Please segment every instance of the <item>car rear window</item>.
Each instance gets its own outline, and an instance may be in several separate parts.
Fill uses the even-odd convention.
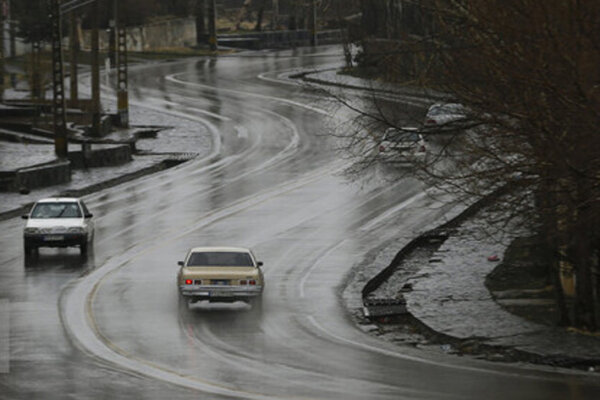
[[[389,141],[398,143],[403,142],[416,142],[420,140],[419,134],[416,132],[410,132],[396,131],[391,133],[390,133],[387,139]]]
[[[81,218],[82,214],[80,208],[78,204],[74,202],[53,202],[51,203],[48,202],[44,203],[38,203],[33,209],[31,214],[31,218]]]
[[[186,266],[222,266],[226,267],[233,266],[245,267],[246,266],[254,266],[252,259],[248,253],[234,252],[195,252],[190,255]]]

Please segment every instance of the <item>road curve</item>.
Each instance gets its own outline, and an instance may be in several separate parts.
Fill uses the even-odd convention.
[[[361,263],[368,251],[404,232],[407,237],[442,216],[449,207],[425,195],[422,184],[408,178],[392,181],[373,178],[352,184],[341,174],[346,164],[335,154],[333,139],[322,134],[350,115],[338,110],[334,115],[315,91],[258,78],[261,74],[328,63],[342,58],[336,49],[281,51],[257,56],[194,60],[142,67],[132,81],[135,103],[197,121],[216,137],[218,151],[207,158],[87,198],[90,207],[99,217],[95,252],[80,264],[71,252],[42,252],[42,267],[23,276],[20,254],[4,257],[3,278],[17,282],[27,316],[41,300],[40,282],[55,282],[45,290],[57,300],[43,309],[58,316],[58,324],[50,316],[39,316],[54,328],[47,331],[17,315],[16,327],[28,327],[15,334],[23,348],[32,343],[46,359],[45,369],[55,363],[68,372],[54,387],[48,383],[60,373],[37,368],[23,356],[23,366],[0,379],[6,398],[38,393],[35,388],[25,388],[25,365],[50,388],[45,398],[80,397],[96,398],[116,393],[122,398],[330,399],[575,399],[598,398],[600,382],[585,375],[505,366],[433,356],[381,342],[354,327],[339,297],[350,270]],[[195,304],[188,310],[179,306],[175,282],[177,263],[191,246],[227,244],[252,247],[265,265],[266,286],[263,310],[253,310],[245,304]],[[61,350],[50,349],[36,343],[57,337]],[[20,226],[12,219],[1,226],[14,234]],[[86,387],[78,380],[95,376],[99,381]],[[11,253],[21,251],[16,239],[10,242]]]

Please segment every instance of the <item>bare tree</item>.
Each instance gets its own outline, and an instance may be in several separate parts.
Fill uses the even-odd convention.
[[[436,146],[436,152],[421,162],[414,162],[416,173],[433,184],[449,188],[465,196],[478,196],[493,188],[503,187],[508,194],[499,205],[499,216],[506,220],[518,217],[538,233],[549,256],[550,275],[555,283],[564,323],[595,331],[600,327],[600,280],[598,275],[600,247],[600,94],[600,47],[597,39],[600,35],[600,3],[571,0],[491,0],[484,2],[473,0],[434,0],[430,1],[396,1],[408,15],[401,15],[402,30],[396,32],[384,23],[381,32],[365,31],[370,39],[363,42],[363,66],[373,59],[388,79],[446,95],[453,102],[462,104],[464,117],[457,123],[428,128],[424,131]],[[369,110],[361,118],[376,127],[399,125],[392,115],[374,101]],[[377,20],[382,5],[378,4],[370,18]],[[361,134],[353,134],[354,144],[362,143]],[[362,163],[367,164],[374,159],[365,156]]]

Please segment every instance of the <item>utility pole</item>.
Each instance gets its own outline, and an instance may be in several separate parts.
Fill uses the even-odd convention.
[[[0,1],[0,63],[0,102],[3,101],[4,89],[4,71],[5,67],[4,50],[4,32],[5,18],[6,4],[4,0]]]
[[[117,6],[118,8],[117,0],[112,0],[113,18],[112,20],[109,20],[109,50],[108,52],[111,68],[115,68],[117,63],[117,40],[118,42],[117,35],[117,23],[118,13]]]
[[[42,93],[41,88],[41,78],[40,74],[41,64],[41,43],[37,40],[31,43],[32,57],[32,79],[31,96],[35,103],[38,104],[40,103]]]
[[[100,134],[101,115],[100,92],[99,54],[99,20],[98,16],[99,12],[99,0],[93,2],[91,15],[92,21],[91,49],[92,53],[91,56],[92,82],[92,136],[99,136]]]
[[[17,56],[16,47],[16,21],[13,19],[12,6],[14,0],[10,0],[8,4],[9,5],[8,9],[9,31],[9,45],[10,57],[13,58]],[[11,85],[14,89],[16,86],[16,74],[12,73],[10,76]]]
[[[80,47],[78,31],[78,19],[74,10],[70,12],[70,36],[69,40],[70,50],[70,99],[73,107],[78,107],[78,62]]]
[[[8,4],[9,4],[8,10],[9,20],[9,24],[10,46],[10,56],[15,58],[16,54],[16,31],[15,22],[12,17],[12,2],[10,2],[15,0],[10,0]]]
[[[126,29],[124,25],[119,23],[117,4],[115,0],[114,17],[115,27],[117,39],[117,52],[116,56],[117,80],[117,110],[119,118],[119,122],[120,126],[125,127],[129,126],[128,88],[127,52]]]
[[[50,16],[52,28],[52,61],[53,83],[53,116],[55,144],[55,152],[58,158],[66,158],[68,154],[68,148],[65,109],[64,83],[63,70],[63,60],[61,44],[62,40],[62,27],[60,11],[60,0],[49,0],[50,10]]]
[[[310,35],[310,42],[311,46],[317,46],[317,9],[316,0],[311,0],[310,11],[311,14],[310,19],[310,30],[311,28]]]
[[[209,45],[211,51],[215,51],[218,49],[218,45],[216,31],[216,0],[208,0],[209,5],[208,10],[208,17],[209,39]]]
[[[279,24],[279,0],[272,0],[272,15],[271,28],[272,30],[276,30],[278,28]]]
[[[297,2],[292,2],[289,6],[290,12],[289,10],[288,21],[288,29],[292,31],[294,31],[298,29],[298,17],[297,19],[298,7],[296,3]]]
[[[197,46],[205,42],[206,38],[206,34],[205,19],[206,9],[205,0],[196,0],[195,7],[195,20],[196,30]]]

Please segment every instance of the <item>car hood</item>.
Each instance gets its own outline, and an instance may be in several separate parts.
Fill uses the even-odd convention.
[[[259,276],[259,269],[252,267],[185,267],[182,271],[182,277],[189,279],[257,279]]]
[[[26,227],[31,228],[40,228],[63,227],[81,227],[84,225],[83,218],[31,218],[27,220]]]

